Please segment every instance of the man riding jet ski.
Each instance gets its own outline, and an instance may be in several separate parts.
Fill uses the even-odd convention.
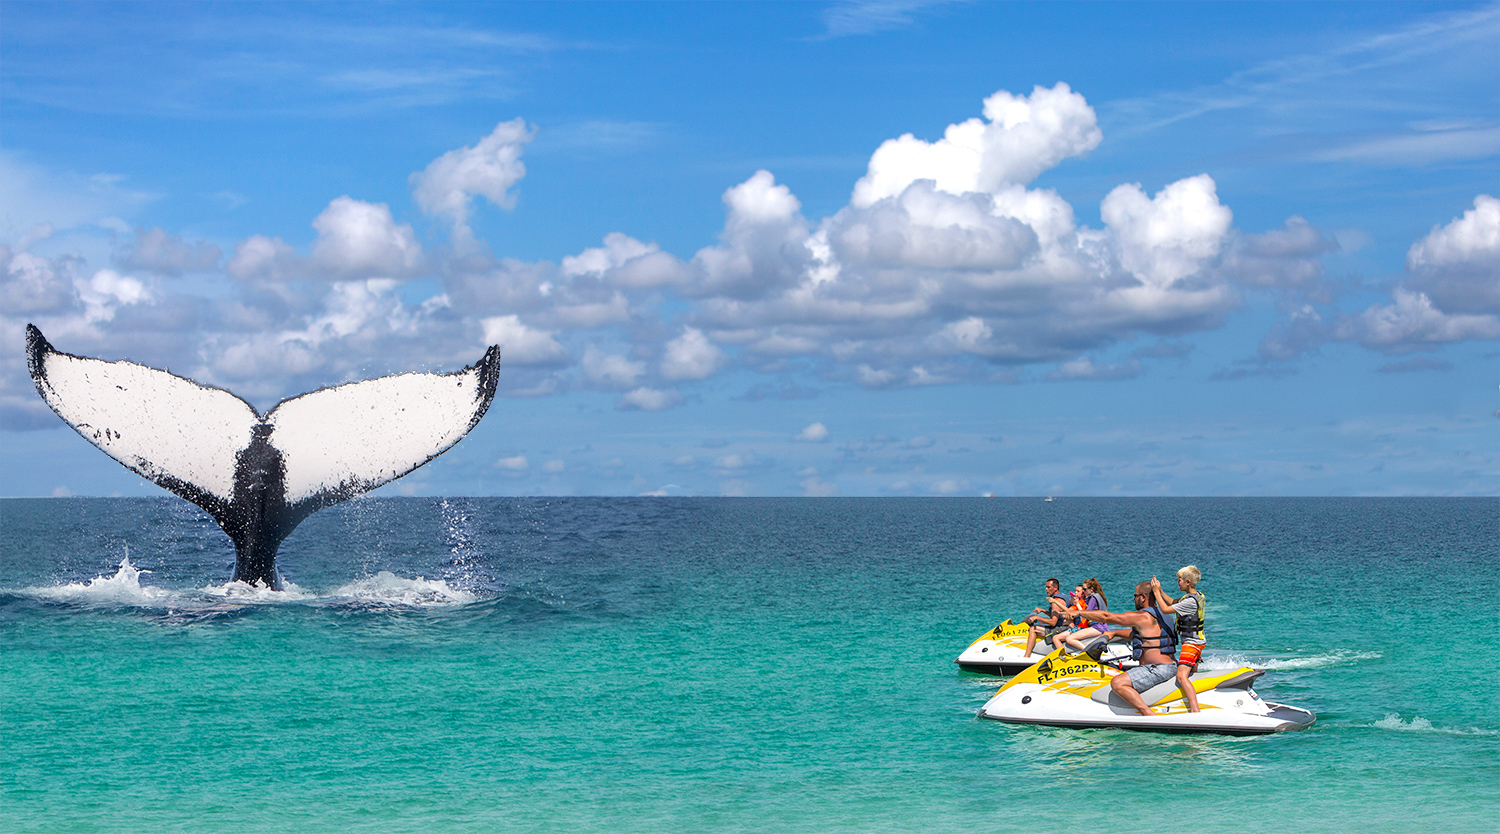
[[[1131,627],[1135,631],[1131,640],[1132,655],[1139,665],[1127,671],[1100,662],[1104,645],[1101,638],[1090,643],[1085,654],[1067,655],[1063,647],[1012,679],[981,709],[980,716],[1010,722],[1079,727],[1112,727],[1169,732],[1210,732],[1242,735],[1271,733],[1311,726],[1316,716],[1309,711],[1264,701],[1249,687],[1264,671],[1244,667],[1227,672],[1204,672],[1188,677],[1201,711],[1191,711],[1176,678],[1172,653],[1178,635],[1153,602],[1150,583],[1141,583],[1136,590],[1137,611],[1117,614],[1096,611],[1094,618]]]
[[[1007,619],[973,642],[955,661],[964,670],[974,672],[1004,676],[1014,675],[1041,661],[1045,655],[1041,653],[1027,655],[1025,651],[1030,627],[1025,623],[1015,623]],[[1103,659],[1107,662],[1128,667],[1136,665],[1130,657],[1130,648],[1122,643],[1111,643],[1104,650]]]

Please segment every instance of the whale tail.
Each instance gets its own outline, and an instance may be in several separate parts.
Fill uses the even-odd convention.
[[[57,351],[34,325],[27,325],[27,349],[30,374],[42,399],[75,431],[130,470],[203,508],[227,533],[237,549],[234,579],[279,587],[274,558],[281,543],[306,516],[400,478],[453,446],[483,418],[495,394],[500,364],[500,348],[492,345],[476,364],[452,373],[406,373],[325,388],[282,401],[264,415],[233,393],[135,363],[79,357]]]

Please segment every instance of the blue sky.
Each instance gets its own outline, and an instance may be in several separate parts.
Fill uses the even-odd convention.
[[[66,429],[37,397],[24,370],[23,326],[35,321],[61,351],[160,366],[237,392],[260,407],[319,386],[410,369],[457,369],[497,341],[505,351],[500,396],[475,433],[437,461],[384,489],[388,494],[643,495],[1431,495],[1496,493],[1500,257],[1500,8],[1492,4],[876,3],[734,4],[3,4],[0,74],[0,489],[5,495],[160,494]]]

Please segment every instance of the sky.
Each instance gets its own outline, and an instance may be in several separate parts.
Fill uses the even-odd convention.
[[[816,3],[0,4],[0,496],[163,495],[71,432],[39,399],[25,369],[24,326],[35,322],[60,351],[154,366],[236,392],[260,409],[317,387],[412,370],[458,370],[501,345],[500,393],[485,418],[458,447],[380,491],[385,495],[1008,496],[1495,495],[1500,481],[1500,6],[1487,3],[954,3],[893,1]]]

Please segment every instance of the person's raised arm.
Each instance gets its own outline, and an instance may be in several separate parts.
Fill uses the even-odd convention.
[[[1157,577],[1153,575],[1151,582],[1152,590],[1158,607],[1164,610],[1171,606],[1174,602],[1165,595]]]

